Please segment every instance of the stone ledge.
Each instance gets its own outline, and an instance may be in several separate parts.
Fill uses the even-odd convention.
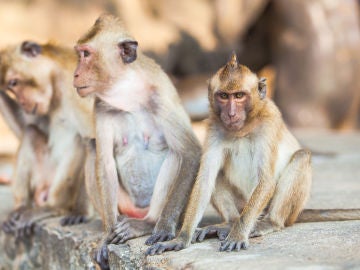
[[[238,253],[218,253],[219,241],[215,239],[192,245],[188,248],[178,252],[170,252],[160,255],[145,258],[144,253],[147,248],[144,244],[146,237],[135,239],[123,245],[108,245],[111,269],[223,269],[316,269],[360,269],[360,221],[347,221],[345,222],[334,222],[297,224],[282,231],[259,238],[251,239],[249,249]],[[43,222],[41,227],[37,229],[35,235],[23,243],[16,245],[13,237],[0,232],[0,270],[17,269],[25,270],[30,269],[92,269],[98,269],[91,259],[92,253],[102,236],[100,219],[87,224],[69,227],[59,227],[59,218],[52,218]],[[360,208],[360,133],[347,134],[323,133],[300,133],[303,143],[312,149],[326,154],[315,156],[313,160],[314,176],[311,198],[306,207],[315,208]],[[0,220],[4,218],[11,207],[12,203],[10,187],[0,186]],[[336,155],[325,155],[329,152]]]

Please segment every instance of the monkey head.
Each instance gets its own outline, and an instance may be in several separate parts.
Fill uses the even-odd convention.
[[[242,129],[249,118],[256,113],[256,110],[263,101],[266,95],[266,78],[257,79],[259,78],[245,66],[239,64],[235,53],[233,53],[228,63],[217,71],[217,73],[210,79],[209,84],[208,92],[211,109],[212,114],[218,119],[227,130],[236,132]]]
[[[74,79],[73,83],[79,95],[83,97],[93,93],[101,93],[111,88],[117,81],[128,65],[135,61],[137,57],[137,50],[138,42],[133,39],[127,32],[119,19],[111,15],[101,15],[92,27],[83,37],[78,40],[75,50],[78,56],[78,64],[74,74]]]
[[[49,110],[53,93],[53,83],[52,78],[54,70],[54,64],[46,57],[42,56],[42,46],[34,42],[25,41],[19,46],[9,47],[1,52],[1,70],[0,83],[2,88],[12,93],[21,107],[29,114],[46,115]]]

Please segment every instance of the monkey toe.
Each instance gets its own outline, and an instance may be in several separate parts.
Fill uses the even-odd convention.
[[[219,251],[223,252],[224,251],[230,252],[233,251],[239,251],[242,249],[247,249],[249,244],[248,245],[248,241],[244,240],[238,241],[224,240],[226,241],[222,241],[220,246]]]
[[[108,259],[108,253],[107,246],[105,245],[103,245],[100,249],[96,250],[93,258],[98,265],[99,265],[102,270],[110,270]]]
[[[175,235],[172,233],[167,232],[163,231],[159,232],[157,232],[152,234],[145,242],[146,245],[152,245],[158,242],[170,241],[170,240],[174,239]]]

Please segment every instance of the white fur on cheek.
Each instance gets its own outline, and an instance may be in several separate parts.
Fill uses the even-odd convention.
[[[129,70],[123,74],[119,80],[114,84],[112,88],[103,92],[97,94],[98,97],[112,106],[121,110],[126,111],[135,111],[139,109],[147,102],[147,98],[146,87],[145,79],[141,78],[138,73],[132,70]]]

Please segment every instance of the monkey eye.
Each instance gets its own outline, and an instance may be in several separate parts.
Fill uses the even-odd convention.
[[[245,93],[243,92],[239,92],[235,93],[235,98],[240,99],[244,97],[245,95]]]
[[[90,56],[90,52],[88,50],[84,50],[82,51],[84,58],[85,56],[85,58]]]
[[[226,93],[222,92],[217,95],[222,99],[224,99],[224,100],[229,98],[229,95]]]
[[[8,89],[10,89],[10,90],[18,85],[19,82],[18,79],[13,79],[9,80],[9,81],[7,85]]]

